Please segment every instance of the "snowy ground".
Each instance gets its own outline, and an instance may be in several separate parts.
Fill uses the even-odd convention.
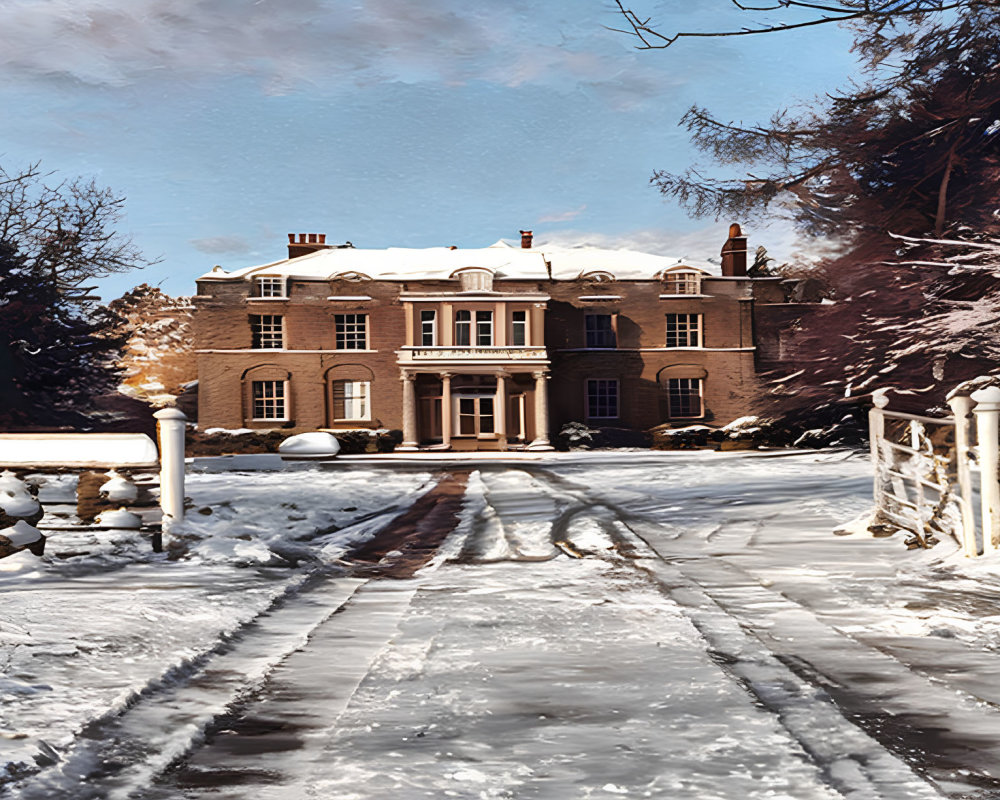
[[[433,484],[428,465],[351,464],[251,472],[271,459],[215,459],[189,478],[188,494],[211,515],[192,512],[180,559],[167,561],[127,534],[116,541],[52,543],[42,563],[25,555],[0,562],[5,601],[0,609],[0,660],[4,673],[0,754],[36,773],[6,787],[10,798],[271,798],[574,798],[578,797],[811,798],[995,797],[1000,790],[1000,586],[994,561],[965,562],[950,541],[929,552],[906,551],[901,537],[833,536],[832,531],[871,505],[868,462],[845,453],[576,453],[511,464],[483,463],[470,479],[463,519],[437,558],[412,581],[345,576],[338,561],[350,544],[368,537]]]

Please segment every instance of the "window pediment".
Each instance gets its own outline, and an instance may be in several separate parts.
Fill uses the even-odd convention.
[[[605,270],[593,270],[591,271],[581,272],[577,279],[583,281],[590,283],[606,283],[615,281],[616,279],[613,273]]]
[[[372,281],[373,279],[367,274],[355,271],[345,271],[338,273],[334,273],[329,276],[329,280],[334,281],[340,280],[355,283]]]

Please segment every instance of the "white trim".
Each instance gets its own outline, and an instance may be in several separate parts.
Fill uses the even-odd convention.
[[[287,422],[291,419],[289,416],[290,407],[289,380],[285,379],[264,379],[256,380],[251,377],[249,382],[250,386],[250,397],[251,413],[250,422]],[[253,383],[267,383],[282,384],[281,401],[284,413],[284,417],[257,417],[253,416],[256,403],[256,399],[253,393]],[[273,401],[278,398],[272,398]]]
[[[372,419],[371,394],[371,381],[348,379],[334,379],[330,381],[331,388],[338,383],[345,383],[344,404],[344,412],[348,410],[348,402],[352,406],[351,410],[357,410],[356,404],[361,400],[368,416],[347,416],[342,418],[334,416],[334,423],[365,422],[371,423]],[[363,390],[358,397],[352,396],[348,398],[346,388],[348,384],[352,386],[364,386]]]
[[[699,294],[659,294],[659,300],[670,299],[688,299],[692,298],[696,299],[700,299],[712,297],[714,295],[710,295],[698,293]]]
[[[486,295],[480,292],[474,293],[443,293],[435,295],[410,295],[402,291],[397,298],[402,302],[422,303],[427,302],[439,303],[451,300],[461,303],[484,302],[494,303],[499,302],[544,302],[552,299],[549,295],[530,293],[511,293],[497,292]]]
[[[342,296],[329,296],[325,299],[328,301],[351,301],[364,302],[373,300],[371,296],[363,295],[353,296],[346,295]]]
[[[622,295],[595,295],[593,296],[581,296],[577,297],[578,301],[592,302],[605,301],[618,301],[622,299]]]
[[[291,298],[287,296],[269,296],[265,297],[253,296],[248,296],[244,298],[244,302],[264,302],[283,301],[287,301]]]
[[[438,325],[438,309],[424,309],[420,310],[419,329],[419,336],[421,343],[420,347],[434,347],[439,346]],[[424,344],[424,337],[426,332],[424,327],[428,322],[430,326],[431,345]],[[430,320],[424,320],[423,315],[430,312],[431,316]]]
[[[704,390],[705,386],[705,378],[681,377],[676,378],[667,378],[667,384],[666,389],[668,408],[668,419],[672,421],[675,420],[686,420],[703,419],[705,415]],[[684,416],[678,415],[673,415],[671,407],[671,394],[669,389],[671,381],[697,381],[698,414],[692,415]]]
[[[288,276],[277,274],[268,274],[255,274],[251,280],[251,292],[256,290],[263,291],[263,282],[268,281],[273,285],[277,284],[281,291],[279,295],[275,295],[271,294],[267,295],[260,294],[251,296],[260,299],[288,299]]]
[[[733,347],[729,348],[721,347],[677,347],[673,348],[661,347],[620,348],[551,348],[555,352],[607,352],[611,351],[624,352],[662,352],[685,351],[728,352],[751,352],[756,350],[756,347]]]
[[[378,353],[378,350],[370,349],[363,350],[359,349],[354,350],[334,349],[323,350],[319,349],[254,348],[246,348],[242,349],[204,349],[196,350],[195,353],[200,354],[253,353],[278,353],[301,354],[318,354],[367,353]]]

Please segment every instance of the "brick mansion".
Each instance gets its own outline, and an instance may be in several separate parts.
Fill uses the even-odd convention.
[[[530,230],[522,232],[520,248],[501,241],[486,248],[366,249],[327,244],[322,234],[289,234],[288,259],[228,272],[218,267],[198,279],[195,319],[200,427],[305,430],[364,428],[401,429],[404,449],[549,449],[551,434],[569,421],[641,431],[660,424],[725,423],[748,412],[757,391],[756,338],[758,307],[784,302],[777,278],[747,276],[747,240],[734,224],[721,252],[721,270],[712,264],[636,252],[585,247],[535,248]]]

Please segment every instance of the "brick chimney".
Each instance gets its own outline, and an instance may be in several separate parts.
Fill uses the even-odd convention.
[[[520,230],[521,238],[521,247],[524,249],[532,249],[532,244],[533,232],[530,230]]]
[[[332,246],[326,244],[326,234],[310,233],[288,233],[288,254],[289,259],[297,258],[322,249],[326,249]]]
[[[731,224],[729,231],[729,237],[721,250],[722,266],[722,275],[729,277],[745,277],[747,273],[747,238],[743,235],[739,224]]]

